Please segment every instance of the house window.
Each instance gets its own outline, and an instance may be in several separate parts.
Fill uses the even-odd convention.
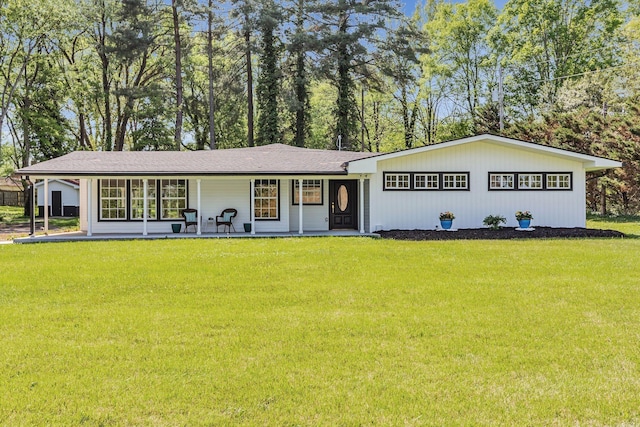
[[[130,181],[131,218],[132,219],[143,219],[144,205],[144,180],[140,179],[134,179]],[[156,180],[148,180],[147,196],[148,210],[147,219],[157,219],[157,214],[156,207],[157,203],[156,196],[157,192],[156,185]]]
[[[567,173],[556,173],[552,174],[546,174],[546,187],[551,190],[554,189],[571,190],[571,174]]]
[[[323,205],[323,180],[303,180],[302,189],[303,205]],[[299,180],[293,180],[293,205],[299,205]]]
[[[161,215],[161,219],[176,219],[181,217],[181,211],[187,207],[187,188],[185,180],[174,179],[160,180],[160,195]]]
[[[410,182],[411,182],[409,173],[397,174],[399,173],[384,173],[384,190],[410,190]]]
[[[448,190],[464,190],[468,189],[468,174],[464,173],[458,173],[454,174],[450,173],[444,173],[443,176],[443,189]]]
[[[260,179],[255,181],[254,193],[255,203],[254,214],[256,219],[271,220],[275,220],[279,219],[279,180]]]
[[[102,179],[100,182],[100,219],[107,220],[121,220],[126,219],[127,207],[127,201],[126,180],[120,179]]]
[[[489,190],[541,190],[572,190],[572,172],[559,173],[531,172],[520,173],[516,172],[489,172]]]
[[[501,190],[510,189],[514,189],[514,174],[490,174],[490,189],[503,189]]]
[[[439,174],[414,174],[414,189],[426,189],[435,190],[439,189]]]
[[[518,189],[541,189],[543,188],[542,184],[543,182],[542,178],[542,174],[518,174]]]

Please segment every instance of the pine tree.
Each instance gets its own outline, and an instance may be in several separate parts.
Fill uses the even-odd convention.
[[[278,66],[279,62],[279,52],[278,41],[275,35],[281,19],[281,12],[272,0],[268,0],[263,3],[258,24],[261,34],[260,72],[257,83],[256,93],[258,112],[258,117],[256,141],[257,145],[265,145],[280,142],[281,138],[278,108],[278,100],[280,92],[281,73]]]
[[[341,148],[348,150],[356,149],[358,115],[355,98],[355,79],[358,74],[362,76],[365,65],[370,59],[370,51],[377,49],[379,32],[384,31],[390,19],[400,17],[400,8],[395,0],[372,0],[368,1],[348,0],[332,0],[311,4],[309,10],[318,14],[319,20],[317,27],[317,49],[323,56],[320,64],[322,73],[332,81],[338,92],[334,113],[335,120],[334,137],[341,140]]]

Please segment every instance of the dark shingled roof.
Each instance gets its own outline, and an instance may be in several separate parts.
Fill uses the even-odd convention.
[[[370,157],[378,153],[371,153],[300,148],[281,144],[273,144],[265,146],[205,151],[162,152],[158,151],[124,152],[108,152],[78,151],[19,170],[21,175],[46,176],[136,175],[260,175],[295,174],[305,175],[316,174],[346,174],[346,164],[350,161]]]

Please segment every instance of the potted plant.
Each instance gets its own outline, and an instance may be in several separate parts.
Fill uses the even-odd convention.
[[[533,219],[532,215],[530,211],[518,211],[514,214],[519,223],[519,228],[525,229],[530,227],[531,220]]]
[[[496,230],[500,229],[500,225],[501,223],[505,223],[506,225],[506,219],[504,216],[498,215],[490,215],[486,217],[485,217],[483,221],[483,224],[490,227],[492,229]]]
[[[455,218],[454,214],[453,213],[449,211],[445,211],[445,212],[440,213],[439,217],[441,226],[444,230],[448,230],[451,229],[452,223]]]

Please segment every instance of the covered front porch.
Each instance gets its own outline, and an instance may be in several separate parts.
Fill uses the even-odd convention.
[[[65,232],[65,239],[111,236],[121,236],[125,238],[179,238],[185,235],[186,224],[181,214],[184,209],[196,209],[195,224],[188,227],[189,236],[218,237],[244,237],[248,235],[263,237],[275,237],[297,235],[342,235],[365,234],[368,229],[368,180],[363,176],[352,177],[316,176],[224,176],[210,177],[159,176],[105,176],[80,179],[80,234],[72,236]],[[237,210],[237,215],[232,219],[233,227],[218,226],[216,219],[226,209]],[[48,234],[48,213],[44,212],[44,233]],[[50,177],[43,177],[45,196]],[[180,227],[181,234],[171,231],[176,226]]]

